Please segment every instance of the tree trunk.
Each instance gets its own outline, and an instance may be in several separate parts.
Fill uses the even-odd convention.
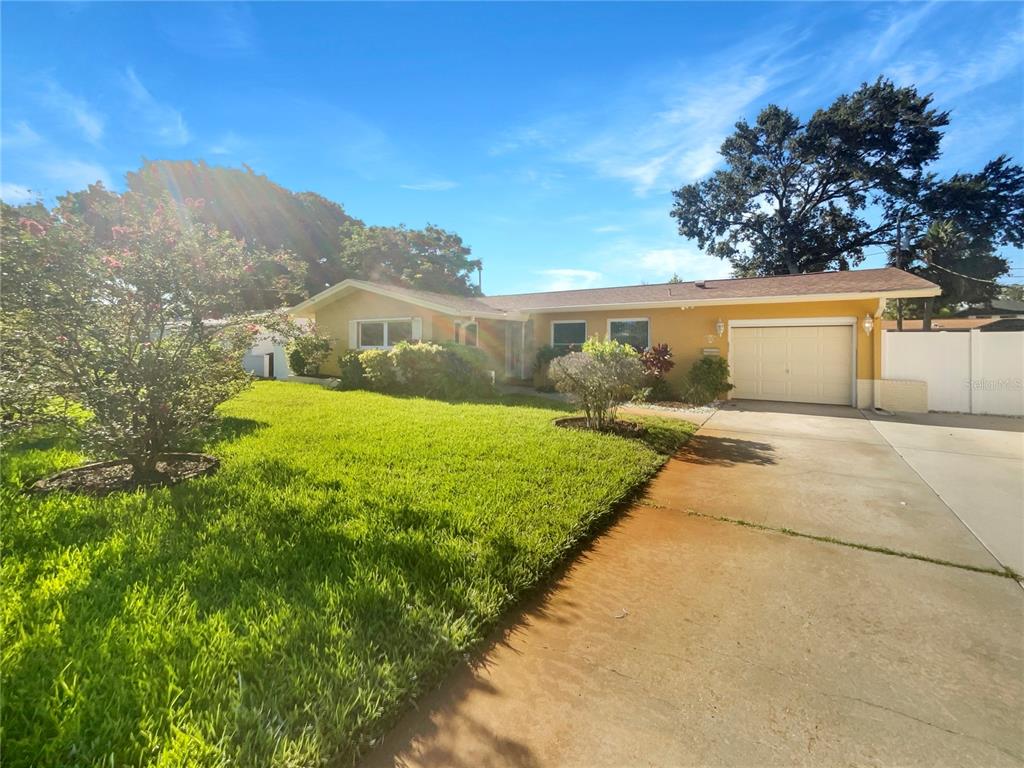
[[[128,460],[132,467],[133,472],[132,477],[133,482],[137,484],[152,482],[159,480],[162,476],[157,469],[158,454],[149,454],[144,455],[129,456]]]
[[[925,298],[923,304],[923,310],[922,314],[923,322],[923,330],[927,332],[931,330],[933,304],[934,298]]]

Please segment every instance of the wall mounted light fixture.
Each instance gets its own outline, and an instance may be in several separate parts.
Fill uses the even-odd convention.
[[[862,326],[865,333],[869,335],[872,333],[874,326],[874,321],[872,317],[868,314],[866,314],[862,322]]]
[[[725,328],[724,322],[720,319],[718,319],[715,324],[715,328],[717,336],[720,337],[723,335]]]

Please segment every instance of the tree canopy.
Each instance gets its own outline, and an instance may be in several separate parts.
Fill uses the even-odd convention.
[[[251,310],[277,307],[282,300],[302,299],[346,278],[382,280],[416,288],[465,295],[477,293],[475,272],[481,265],[457,234],[429,224],[421,230],[400,226],[369,226],[348,214],[342,206],[314,192],[292,192],[246,166],[241,169],[211,166],[203,161],[151,161],[126,176],[128,190],[138,198],[156,202],[168,195],[179,203],[203,199],[203,208],[192,211],[194,220],[243,240],[246,244],[269,252],[282,251],[293,254],[304,266],[305,276],[296,294],[283,298],[277,292],[250,293],[249,298]],[[110,192],[98,184],[72,194],[68,204],[100,231],[113,224],[102,221],[106,213],[105,196]],[[47,217],[46,208],[39,204],[18,208],[19,215],[37,219]]]
[[[928,169],[940,156],[942,129],[950,123],[949,113],[934,108],[932,95],[919,95],[914,87],[899,87],[881,78],[817,111],[805,123],[790,111],[772,104],[761,111],[753,125],[741,119],[720,150],[726,165],[709,178],[677,189],[671,215],[677,220],[679,233],[732,264],[735,274],[745,276],[788,274],[850,268],[862,262],[869,246],[893,251],[924,236],[933,221],[949,220],[962,232],[976,254],[1000,245],[1024,243],[1024,172],[1003,155],[987,164],[980,173],[961,173],[943,181]],[[984,261],[986,280],[1005,272],[1005,262],[997,257]]]
[[[215,417],[215,407],[250,382],[240,362],[258,328],[274,321],[269,316],[246,313],[246,306],[270,287],[289,293],[289,278],[301,278],[301,268],[284,252],[268,253],[201,221],[205,203],[200,197],[181,204],[168,195],[156,200],[131,192],[120,196],[95,185],[87,191],[88,207],[82,208],[83,195],[67,195],[44,217],[28,218],[9,206],[1,206],[4,300],[0,313],[0,332],[5,350],[0,424],[8,430],[57,419],[82,432],[88,450],[129,460],[137,478],[153,477],[159,456],[198,435]],[[62,403],[81,409],[77,419],[57,410]]]
[[[352,221],[342,227],[339,265],[345,277],[359,277],[444,293],[473,294],[479,292],[471,282],[473,272],[481,267],[481,261],[470,259],[470,251],[458,235],[429,224],[422,230],[409,229],[403,226],[395,227],[367,226],[360,222]]]

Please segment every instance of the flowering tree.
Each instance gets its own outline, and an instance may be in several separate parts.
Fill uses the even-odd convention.
[[[16,354],[5,355],[3,377],[15,390],[6,393],[22,412],[3,406],[7,424],[35,423],[59,415],[54,403],[77,403],[88,415],[74,423],[82,430],[88,449],[129,460],[136,481],[157,479],[157,458],[195,436],[214,419],[216,406],[249,384],[240,359],[261,326],[274,325],[274,318],[245,314],[246,296],[288,290],[295,266],[287,255],[258,253],[230,235],[196,222],[195,212],[203,207],[203,200],[149,200],[132,194],[118,195],[96,185],[88,190],[89,208],[81,206],[81,195],[62,198],[55,210],[33,218],[19,217],[15,208],[3,207],[3,345]]]
[[[588,428],[602,430],[614,419],[616,406],[634,397],[643,380],[644,369],[637,352],[632,346],[612,340],[602,342],[592,338],[584,343],[580,352],[573,352],[552,361],[550,365],[550,375],[559,391],[569,394],[583,409]]]

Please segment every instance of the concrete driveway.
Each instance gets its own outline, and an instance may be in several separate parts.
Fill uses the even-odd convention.
[[[853,409],[740,404],[718,411],[649,486],[647,494],[578,557],[552,588],[509,619],[486,649],[419,704],[367,760],[367,765],[439,766],[918,765],[1023,765],[1024,756],[1024,592],[932,488],[899,452],[935,449],[902,445],[912,438],[895,435],[896,449],[877,424]]]
[[[928,414],[889,417],[866,413],[872,424],[885,439],[940,497],[1000,562],[1024,575],[1024,419],[950,414]]]

